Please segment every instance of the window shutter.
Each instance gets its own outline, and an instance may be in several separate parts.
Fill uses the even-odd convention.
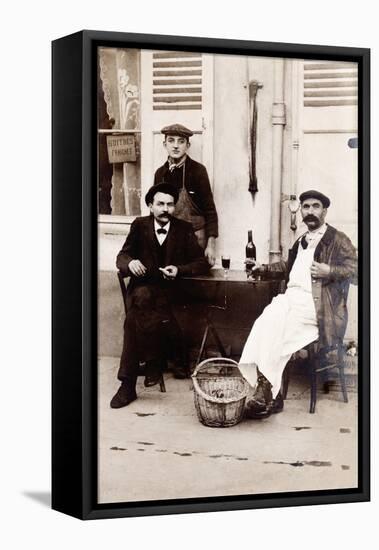
[[[304,61],[304,107],[323,107],[336,106],[357,105],[358,87],[358,71],[356,63],[340,62]]]
[[[202,107],[202,55],[198,53],[184,52],[160,52],[153,53],[153,110],[200,110]]]

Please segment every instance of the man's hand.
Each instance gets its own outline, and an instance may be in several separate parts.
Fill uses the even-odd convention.
[[[207,260],[210,266],[214,266],[216,260],[216,256],[215,249],[216,248],[215,243],[215,237],[209,237],[207,243],[207,245],[204,252],[205,257]]]
[[[315,278],[325,278],[329,277],[330,273],[330,266],[327,264],[323,263],[319,263],[315,261],[313,261],[311,267],[310,272],[311,270],[311,276]]]
[[[142,263],[140,260],[136,259],[130,261],[128,266],[130,271],[133,275],[137,277],[141,277],[145,275],[146,273],[146,268]]]
[[[170,280],[172,280],[176,278],[178,272],[178,268],[177,267],[173,265],[170,265],[163,268],[159,268],[159,269],[162,273],[164,278]]]
[[[244,263],[245,263],[246,266],[252,271],[258,270],[262,268],[262,264],[253,259],[247,258]]]

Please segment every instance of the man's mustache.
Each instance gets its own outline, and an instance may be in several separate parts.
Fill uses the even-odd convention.
[[[172,215],[168,213],[162,213],[162,214],[157,217],[159,218],[163,218],[163,217],[171,219],[172,217]]]
[[[304,222],[311,221],[315,221],[315,222],[319,221],[317,217],[311,214],[307,214],[309,215],[306,215],[303,219]]]

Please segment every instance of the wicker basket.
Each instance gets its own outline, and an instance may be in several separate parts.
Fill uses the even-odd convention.
[[[227,374],[233,369],[237,369],[238,365],[235,361],[225,358],[211,358],[203,361],[196,367],[192,376],[194,389],[194,400],[197,413],[200,422],[207,426],[214,427],[227,427],[235,425],[241,420],[243,415],[246,397],[249,389],[249,385],[241,375],[240,376]]]

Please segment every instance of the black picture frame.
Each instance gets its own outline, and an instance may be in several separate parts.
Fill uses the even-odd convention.
[[[53,78],[52,85],[53,107],[52,145],[53,213],[53,256],[52,275],[53,280],[52,431],[52,509],[83,519],[88,519],[291,506],[368,501],[370,497],[370,212],[370,49],[216,39],[107,32],[85,30],[54,41],[52,45]],[[97,383],[96,376],[97,354],[97,201],[96,184],[96,89],[97,67],[96,52],[99,45],[136,48],[179,49],[209,53],[327,59],[358,62],[359,80],[358,128],[359,140],[358,160],[359,180],[359,309],[359,342],[360,346],[358,383],[359,401],[359,483],[356,489],[233,496],[111,504],[96,504],[97,465]]]

